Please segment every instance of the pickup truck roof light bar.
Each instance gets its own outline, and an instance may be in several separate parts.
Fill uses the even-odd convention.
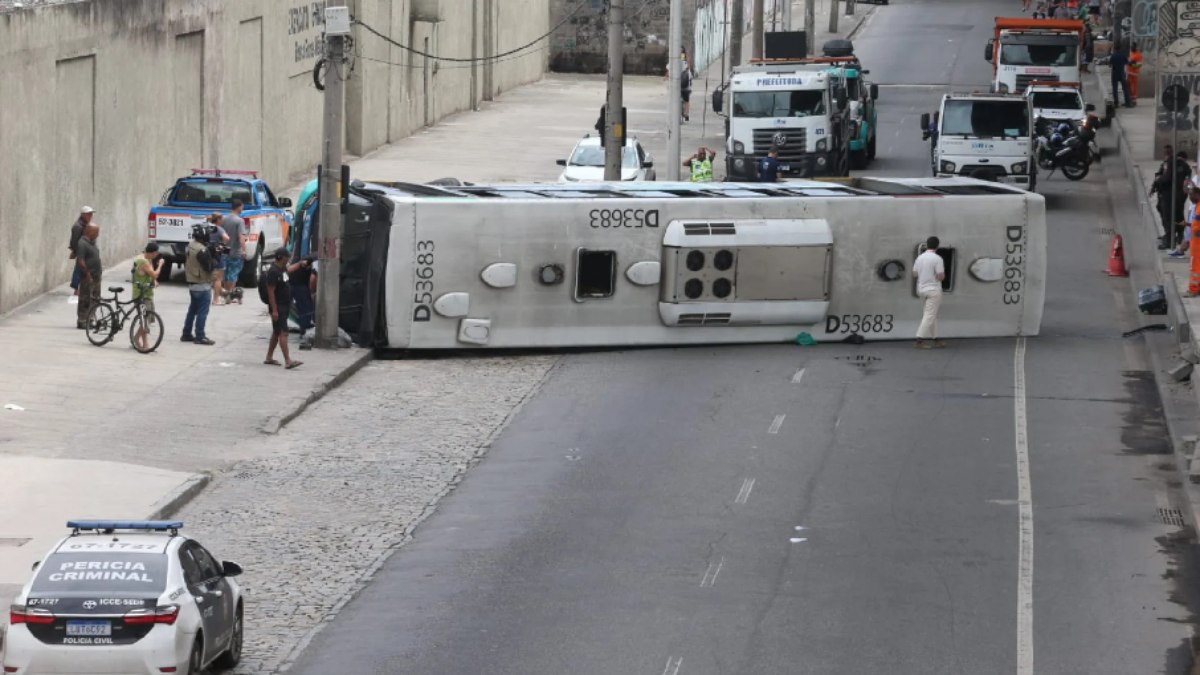
[[[1043,86],[1044,87],[1070,88],[1075,89],[1081,89],[1082,85],[1080,82],[1039,81],[1031,81],[1026,87],[1027,91],[1031,87]]]
[[[216,176],[225,175],[231,175],[250,176],[256,178],[258,177],[258,171],[254,170],[237,170],[215,169],[194,168],[191,170],[193,176],[208,175]]]

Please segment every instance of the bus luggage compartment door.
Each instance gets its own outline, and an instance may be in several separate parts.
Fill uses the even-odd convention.
[[[831,228],[825,219],[773,219],[769,220],[675,221],[668,224],[664,234],[662,286],[659,301],[659,313],[664,324],[670,326],[814,325],[824,320],[829,306],[833,242]]]

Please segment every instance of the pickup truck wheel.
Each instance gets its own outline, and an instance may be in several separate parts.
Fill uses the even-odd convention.
[[[164,260],[163,264],[158,276],[159,283],[165,283],[169,281],[171,275],[173,263],[168,260]]]
[[[255,257],[245,265],[240,281],[243,287],[257,288],[263,264],[263,246],[259,244],[256,250]]]

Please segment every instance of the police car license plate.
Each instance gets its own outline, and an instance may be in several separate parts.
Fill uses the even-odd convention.
[[[66,635],[71,636],[90,636],[88,637],[101,636],[106,637],[111,635],[111,623],[107,621],[74,621],[68,620],[66,627]]]
[[[157,216],[155,220],[157,225],[160,227],[181,227],[185,226],[185,219],[181,217],[171,217]]]

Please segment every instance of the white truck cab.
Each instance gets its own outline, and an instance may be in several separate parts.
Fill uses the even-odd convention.
[[[931,162],[933,175],[938,177],[963,176],[1015,185],[1032,191],[1036,185],[1036,164],[1034,160],[1033,117],[1030,99],[1023,96],[996,94],[971,93],[944,95],[938,111],[932,117],[927,113],[921,116],[922,136],[931,142]]]
[[[752,156],[756,160],[764,157],[773,146],[778,150],[782,173],[801,176],[849,176],[849,114],[843,80],[830,75],[828,65],[790,62],[774,63],[755,63],[735,68],[730,80],[727,128],[727,153],[732,156]]]
[[[1076,20],[1009,18],[998,17],[995,21],[994,36],[987,44],[984,57],[993,65],[992,90],[999,93],[1022,93],[1034,81],[1079,82],[1084,26],[1083,22]]]

